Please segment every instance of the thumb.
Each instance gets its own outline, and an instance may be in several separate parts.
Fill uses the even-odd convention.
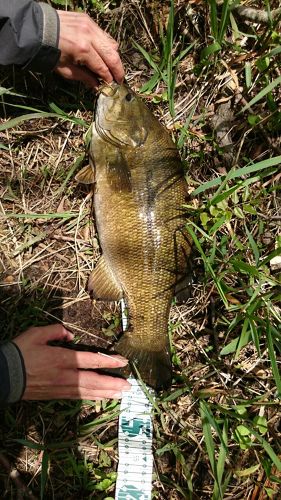
[[[66,79],[74,80],[83,82],[85,85],[93,90],[97,90],[99,84],[97,79],[92,72],[85,67],[80,67],[76,65],[70,63],[67,65],[63,65],[59,63],[55,69],[55,72]]]
[[[40,333],[38,332],[41,338],[40,337],[40,342],[41,344],[45,344],[50,341],[54,340],[65,341],[69,341],[73,340],[74,336],[72,333],[65,329],[63,325],[58,323],[59,324],[55,324],[42,327],[38,328],[39,331],[40,329]]]

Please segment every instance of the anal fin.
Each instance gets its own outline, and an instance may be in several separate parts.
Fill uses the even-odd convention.
[[[116,280],[113,273],[106,262],[103,256],[99,260],[97,265],[90,275],[88,283],[88,290],[91,294],[93,298],[99,300],[112,301],[116,301],[121,299],[123,295],[122,289]]]
[[[177,281],[174,294],[176,298],[178,303],[181,304],[185,303],[191,297],[192,283],[193,285],[192,275],[188,274],[187,276],[180,277]]]

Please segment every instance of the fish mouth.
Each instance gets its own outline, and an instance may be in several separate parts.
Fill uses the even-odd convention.
[[[98,93],[108,97],[111,97],[115,95],[119,86],[116,82],[113,82],[109,84],[105,83],[99,88]]]

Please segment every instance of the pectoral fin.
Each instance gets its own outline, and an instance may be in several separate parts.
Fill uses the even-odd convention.
[[[85,166],[76,174],[75,178],[77,182],[84,184],[91,184],[95,183],[95,169],[94,165],[92,161],[90,161],[90,164]]]
[[[112,156],[111,155],[107,157],[107,170],[106,168],[107,179],[112,188],[117,192],[132,192],[131,175],[129,167],[126,159],[121,151],[116,150]]]
[[[116,301],[121,299],[123,295],[122,289],[116,280],[111,270],[102,255],[97,265],[91,274],[89,278],[88,285],[88,290],[91,294],[94,299],[108,301]]]

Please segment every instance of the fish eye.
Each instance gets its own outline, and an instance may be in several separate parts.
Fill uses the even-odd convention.
[[[127,93],[129,94],[126,94],[125,98],[127,102],[131,102],[129,101],[133,100],[134,96],[130,93]]]

